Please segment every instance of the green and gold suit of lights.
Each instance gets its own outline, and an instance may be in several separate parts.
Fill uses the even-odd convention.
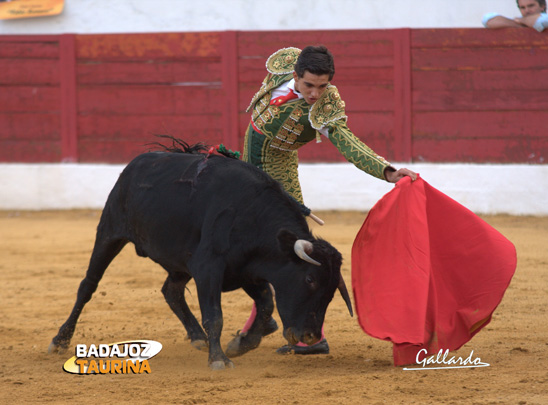
[[[247,111],[252,110],[252,120],[257,132],[250,123],[245,135],[243,159],[261,169],[280,182],[289,194],[302,204],[303,200],[300,184],[298,178],[298,148],[315,139],[320,142],[320,135],[317,131],[324,127],[328,127],[329,139],[346,159],[361,170],[384,181],[384,171],[390,164],[357,138],[347,126],[347,117],[345,113],[345,103],[341,99],[336,86],[329,85],[318,101],[311,106],[302,99],[297,99],[281,105],[270,105],[273,90],[293,78],[293,69],[300,51],[296,48],[286,48],[278,51],[268,58],[266,65],[268,73],[259,91],[255,94]]]

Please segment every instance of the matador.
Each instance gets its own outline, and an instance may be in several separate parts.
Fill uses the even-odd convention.
[[[309,104],[303,93],[295,90],[296,79],[295,66],[301,50],[297,48],[286,48],[278,51],[267,59],[266,68],[268,72],[259,91],[255,94],[247,111],[252,110],[251,120],[245,136],[243,156],[244,160],[260,168],[282,184],[286,191],[303,205],[303,198],[298,177],[298,149],[312,140],[321,141],[321,135],[326,136],[347,160],[363,171],[385,181],[385,171],[390,165],[387,161],[358,139],[348,128],[344,102],[341,98],[337,88],[326,81],[327,87],[313,104]]]
[[[345,112],[345,104],[335,86],[330,83],[335,73],[333,56],[325,46],[308,46],[302,50],[292,47],[281,49],[270,56],[266,62],[267,74],[259,90],[254,96],[247,110],[252,111],[251,120],[245,135],[243,159],[264,171],[281,183],[284,188],[302,207],[305,215],[310,214],[310,210],[304,206],[302,193],[298,177],[298,149],[313,140],[320,142],[322,137],[327,137],[346,159],[361,170],[377,178],[395,183],[406,175],[416,180],[416,173],[404,168],[397,170],[354,135],[347,126],[347,116]],[[329,354],[329,348],[322,329],[322,339],[316,344],[309,346],[303,343],[283,346],[276,351],[281,354],[293,353],[298,354]],[[244,327],[228,345],[227,354],[232,357],[243,354],[254,347],[246,346],[245,337],[256,316],[256,308],[254,304],[252,313]],[[277,324],[271,317],[263,333],[263,337],[277,330]]]

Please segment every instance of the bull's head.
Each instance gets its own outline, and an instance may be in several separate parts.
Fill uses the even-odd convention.
[[[300,239],[295,242],[294,247],[294,251],[297,256],[303,260],[317,266],[321,266],[321,264],[309,256],[313,251],[314,246],[310,241]],[[353,312],[350,298],[343,278],[339,271],[340,276],[339,279],[338,289],[346,304],[348,309],[351,316],[353,316]]]
[[[278,237],[281,250],[289,261],[287,270],[290,274],[287,279],[291,284],[275,285],[277,306],[284,326],[284,336],[290,344],[295,344],[299,341],[309,344],[316,343],[321,337],[321,330],[328,305],[332,299],[336,289],[338,289],[346,303],[351,316],[353,315],[349,294],[340,271],[342,260],[341,254],[327,242],[322,240],[315,240],[311,241],[299,239],[292,233],[288,231],[281,231]]]

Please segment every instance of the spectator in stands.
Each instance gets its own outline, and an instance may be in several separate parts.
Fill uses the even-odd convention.
[[[489,13],[485,15],[482,20],[483,25],[487,28],[494,29],[513,27],[528,27],[536,29],[539,33],[548,27],[548,16],[546,13],[546,0],[517,0],[517,4],[522,16],[512,19],[508,18],[496,13]]]

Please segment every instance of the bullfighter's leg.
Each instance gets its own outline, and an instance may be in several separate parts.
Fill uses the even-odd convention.
[[[223,319],[221,305],[222,277],[222,273],[212,270],[214,264],[210,261],[199,266],[200,270],[196,270],[197,264],[189,267],[194,269],[193,273],[196,284],[202,317],[202,325],[207,335],[209,350],[209,357],[208,362],[211,369],[216,370],[224,369],[225,367],[234,368],[233,362],[226,356],[221,347],[220,340],[223,324]],[[207,255],[200,255],[196,254],[195,257],[207,257]]]
[[[58,333],[53,339],[48,349],[48,353],[62,353],[66,351],[73,336],[78,319],[86,303],[90,300],[98,285],[106,269],[113,259],[119,254],[123,247],[127,244],[127,240],[123,239],[106,240],[100,237],[98,231],[98,234],[85,278],[81,282],[78,290],[76,302],[70,315],[66,322],[62,325]]]
[[[191,311],[186,302],[185,295],[185,289],[186,285],[191,278],[190,275],[178,273],[170,273],[163,286],[162,291],[166,301],[172,310],[181,321],[186,330],[192,345],[199,350],[207,350],[207,336]]]
[[[238,333],[236,337],[229,342],[226,353],[230,357],[236,357],[244,354],[258,347],[263,337],[273,332],[277,329],[277,325],[272,316],[274,308],[272,289],[268,283],[263,283],[259,285],[252,285],[244,286],[244,289],[249,296],[254,299],[254,309],[255,315],[251,324],[245,332]]]

